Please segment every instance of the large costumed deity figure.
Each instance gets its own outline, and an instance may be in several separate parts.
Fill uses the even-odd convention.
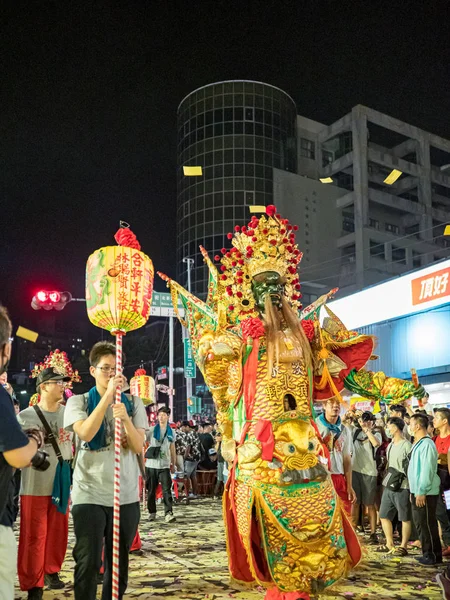
[[[116,337],[116,374],[122,374],[122,339],[127,332],[140,328],[146,323],[150,315],[154,273],[153,264],[149,257],[141,251],[140,244],[126,223],[121,222],[121,227],[115,235],[117,246],[109,246],[98,249],[88,259],[86,271],[86,302],[89,319],[95,325],[108,331]],[[113,534],[112,571],[112,600],[119,600],[119,544],[120,516],[121,420],[116,418],[114,436],[115,452],[114,475]],[[115,402],[121,403],[121,390],[117,387]]]
[[[334,290],[300,313],[300,285],[297,269],[302,256],[295,242],[295,227],[276,213],[276,208],[270,205],[259,219],[254,215],[246,227],[235,226],[235,234],[227,234],[233,246],[214,259],[221,265],[216,268],[202,247],[202,253],[209,268],[210,276],[206,302],[201,301],[165,275],[160,274],[170,287],[175,311],[180,297],[185,308],[186,320],[180,319],[188,328],[196,361],[212,394],[223,434],[222,453],[230,466],[230,474],[224,496],[224,519],[231,576],[240,583],[267,587],[266,598],[289,600],[306,599],[334,583],[361,559],[361,547],[334,488],[329,471],[329,457],[313,420],[313,400],[339,395],[346,377],[359,372],[372,356],[374,341],[372,337],[341,330],[339,321],[331,312],[325,329],[321,328],[317,315],[321,307]]]

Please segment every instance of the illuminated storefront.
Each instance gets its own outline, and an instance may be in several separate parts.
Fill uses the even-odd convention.
[[[333,302],[329,306],[342,320],[349,329],[356,329],[362,333],[376,335],[378,343],[375,353],[381,358],[369,363],[369,368],[382,371],[401,378],[410,378],[410,369],[415,368],[421,381],[430,393],[431,403],[450,403],[450,259],[428,267],[394,279]]]

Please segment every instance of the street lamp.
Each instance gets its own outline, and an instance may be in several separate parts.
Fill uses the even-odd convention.
[[[184,257],[183,261],[187,266],[187,288],[190,293],[191,291],[191,270],[194,263],[193,259],[189,257]],[[189,416],[189,400],[192,396],[192,378],[185,378],[186,384],[186,394],[187,416]],[[182,328],[183,348],[186,343],[184,340],[188,339],[188,333],[185,327]]]

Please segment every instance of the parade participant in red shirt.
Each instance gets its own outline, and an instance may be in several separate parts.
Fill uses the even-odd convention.
[[[438,454],[438,472],[441,482],[441,495],[438,501],[436,512],[436,516],[441,526],[443,542],[444,542],[443,556],[450,556],[450,521],[443,497],[443,493],[450,488],[449,458],[450,446],[450,410],[446,408],[440,408],[436,410],[433,422],[435,429],[439,430],[439,434],[434,439]]]

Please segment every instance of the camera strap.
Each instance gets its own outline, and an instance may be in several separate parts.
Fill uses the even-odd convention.
[[[37,415],[41,421],[43,425],[46,432],[48,438],[55,452],[59,462],[62,463],[64,462],[60,449],[53,432],[50,427],[41,410],[36,403],[33,407]]]

